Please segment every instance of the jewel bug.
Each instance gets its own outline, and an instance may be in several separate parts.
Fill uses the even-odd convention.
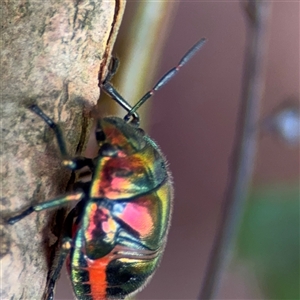
[[[106,117],[97,120],[95,135],[99,148],[98,155],[93,159],[82,157],[69,158],[64,139],[58,126],[35,104],[29,107],[54,131],[62,158],[63,166],[73,171],[77,171],[85,167],[89,169],[92,175],[91,181],[85,182],[77,181],[71,193],[40,204],[32,206],[6,221],[11,225],[19,221],[31,213],[64,205],[72,201],[78,202],[66,217],[62,233],[62,245],[56,266],[52,270],[46,293],[48,300],[54,299],[54,292],[55,284],[65,260],[76,298],[81,300],[122,299],[135,294],[144,287],[158,267],[166,242],[172,208],[173,194],[172,178],[165,159],[157,144],[139,127],[139,116],[137,111],[154,93],[168,82],[178,71],[205,43],[205,39],[201,39],[185,54],[178,64],[164,75],[151,90],[146,93],[133,107],[116,91],[110,82],[118,67],[118,60],[113,58],[107,75],[104,81],[99,84],[100,88],[127,111],[125,118],[113,117]]]

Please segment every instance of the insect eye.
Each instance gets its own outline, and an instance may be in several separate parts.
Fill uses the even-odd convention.
[[[97,142],[101,142],[105,141],[106,137],[103,130],[101,129],[97,129],[99,130],[96,130],[95,134]]]
[[[145,131],[141,128],[137,128],[138,131],[143,135],[145,135]]]
[[[118,149],[112,145],[108,143],[104,143],[100,148],[98,152],[99,155],[101,156],[105,156],[112,157],[117,155],[118,151]]]

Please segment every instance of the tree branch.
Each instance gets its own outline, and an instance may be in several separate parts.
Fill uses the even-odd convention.
[[[262,98],[264,89],[265,61],[267,51],[267,26],[269,19],[271,5],[268,1],[259,0],[255,1],[247,1],[245,7],[248,23],[248,32],[245,58],[244,75],[242,91],[240,102],[239,117],[236,128],[236,134],[235,143],[232,155],[231,170],[228,181],[227,190],[221,212],[221,217],[213,245],[208,264],[199,299],[213,299],[216,294],[222,273],[226,267],[230,250],[241,218],[251,182],[254,164],[257,140],[257,131],[253,129],[255,128],[258,121],[260,102]]]
[[[99,97],[98,80],[98,73],[104,74],[122,17],[125,5],[123,0],[109,1],[30,1],[12,0],[1,2],[2,17],[1,72],[1,118],[2,142],[0,151],[1,159],[1,193],[2,231],[0,236],[2,240],[1,255],[1,299],[42,299],[46,285],[47,274],[51,265],[57,239],[59,235],[65,210],[60,211],[55,218],[53,212],[34,213],[12,226],[6,225],[4,220],[34,203],[42,202],[65,193],[67,187],[72,180],[71,174],[61,168],[59,153],[53,134],[41,119],[28,110],[28,104],[36,103],[56,122],[60,124],[67,143],[70,156],[82,151],[87,140],[90,123],[88,116],[91,109],[97,102]]]

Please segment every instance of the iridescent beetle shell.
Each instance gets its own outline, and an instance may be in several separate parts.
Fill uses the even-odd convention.
[[[165,246],[167,232],[169,227],[172,205],[173,192],[171,176],[167,168],[167,163],[157,145],[142,131],[116,117],[110,117],[99,120],[98,126],[102,129],[103,140],[100,144],[99,154],[95,162],[95,168],[88,195],[89,199],[76,222],[76,228],[73,238],[75,242],[70,252],[68,262],[68,268],[75,293],[78,299],[98,299],[115,298],[120,299],[138,291],[149,279],[159,264]]]
[[[77,205],[68,213],[62,232],[62,244],[60,254],[51,270],[46,293],[47,300],[53,300],[55,284],[59,276],[63,264],[66,258],[68,271],[73,287],[74,293],[79,300],[92,300],[123,299],[138,292],[152,276],[160,261],[166,242],[166,238],[169,226],[172,207],[173,192],[171,176],[167,168],[167,163],[158,146],[139,127],[139,117],[136,112],[140,106],[171,79],[178,71],[205,43],[205,39],[201,39],[183,56],[178,65],[165,74],[150,91],[145,94],[133,107],[121,96],[109,82],[116,71],[118,65],[117,60],[113,58],[111,67],[106,78],[99,86],[113,99],[128,112],[124,119],[109,117],[98,120],[95,136],[99,146],[98,155],[93,159],[82,157],[70,158],[67,152],[65,143],[59,128],[37,105],[33,105],[29,108],[43,119],[48,126],[52,128],[55,133],[64,166],[74,171],[87,167],[93,176],[89,182],[78,181],[75,185],[72,193],[30,207],[7,221],[11,225],[21,220],[31,213],[68,204],[71,201],[78,201]]]

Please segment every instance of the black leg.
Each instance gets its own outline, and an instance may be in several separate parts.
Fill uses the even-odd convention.
[[[49,127],[53,129],[54,132],[58,143],[59,149],[63,158],[65,158],[68,156],[64,139],[60,129],[58,125],[49,117],[36,105],[34,104],[29,107],[31,110],[44,120]]]
[[[72,239],[70,238],[64,238],[62,242],[62,246],[60,252],[55,268],[51,274],[50,277],[46,293],[46,299],[49,300],[54,300],[54,291],[56,282],[59,277],[62,267],[71,248],[72,243]]]
[[[112,57],[111,60],[107,75],[104,81],[105,82],[110,82],[112,78],[116,73],[119,66],[119,61],[116,57]]]
[[[94,163],[92,159],[83,157],[75,157],[74,159],[68,160],[67,159],[62,161],[63,166],[64,166],[74,171],[78,170],[86,166],[89,167],[89,168],[92,172],[94,168]]]
[[[71,201],[79,201],[84,197],[84,193],[83,191],[79,191],[71,194],[66,195],[62,197],[56,198],[52,200],[39,204],[30,207],[21,213],[7,220],[8,224],[12,225],[21,220],[30,214],[35,211],[37,212],[43,210],[61,206],[70,202]]]
[[[64,159],[63,161],[63,165],[68,168],[74,171],[82,168],[87,165],[90,169],[93,169],[94,165],[92,160],[88,158],[81,157],[77,157],[73,159],[68,159],[68,156],[64,139],[61,131],[58,125],[49,117],[36,105],[33,105],[29,107],[29,108],[45,121],[46,124],[54,131],[62,158]]]
[[[62,244],[61,249],[59,255],[53,265],[50,274],[50,276],[46,293],[46,299],[49,300],[54,300],[54,291],[56,282],[59,277],[62,267],[69,253],[72,246],[72,231],[73,221],[76,216],[77,212],[77,211],[76,207],[71,210],[66,219],[64,223],[64,227]]]

